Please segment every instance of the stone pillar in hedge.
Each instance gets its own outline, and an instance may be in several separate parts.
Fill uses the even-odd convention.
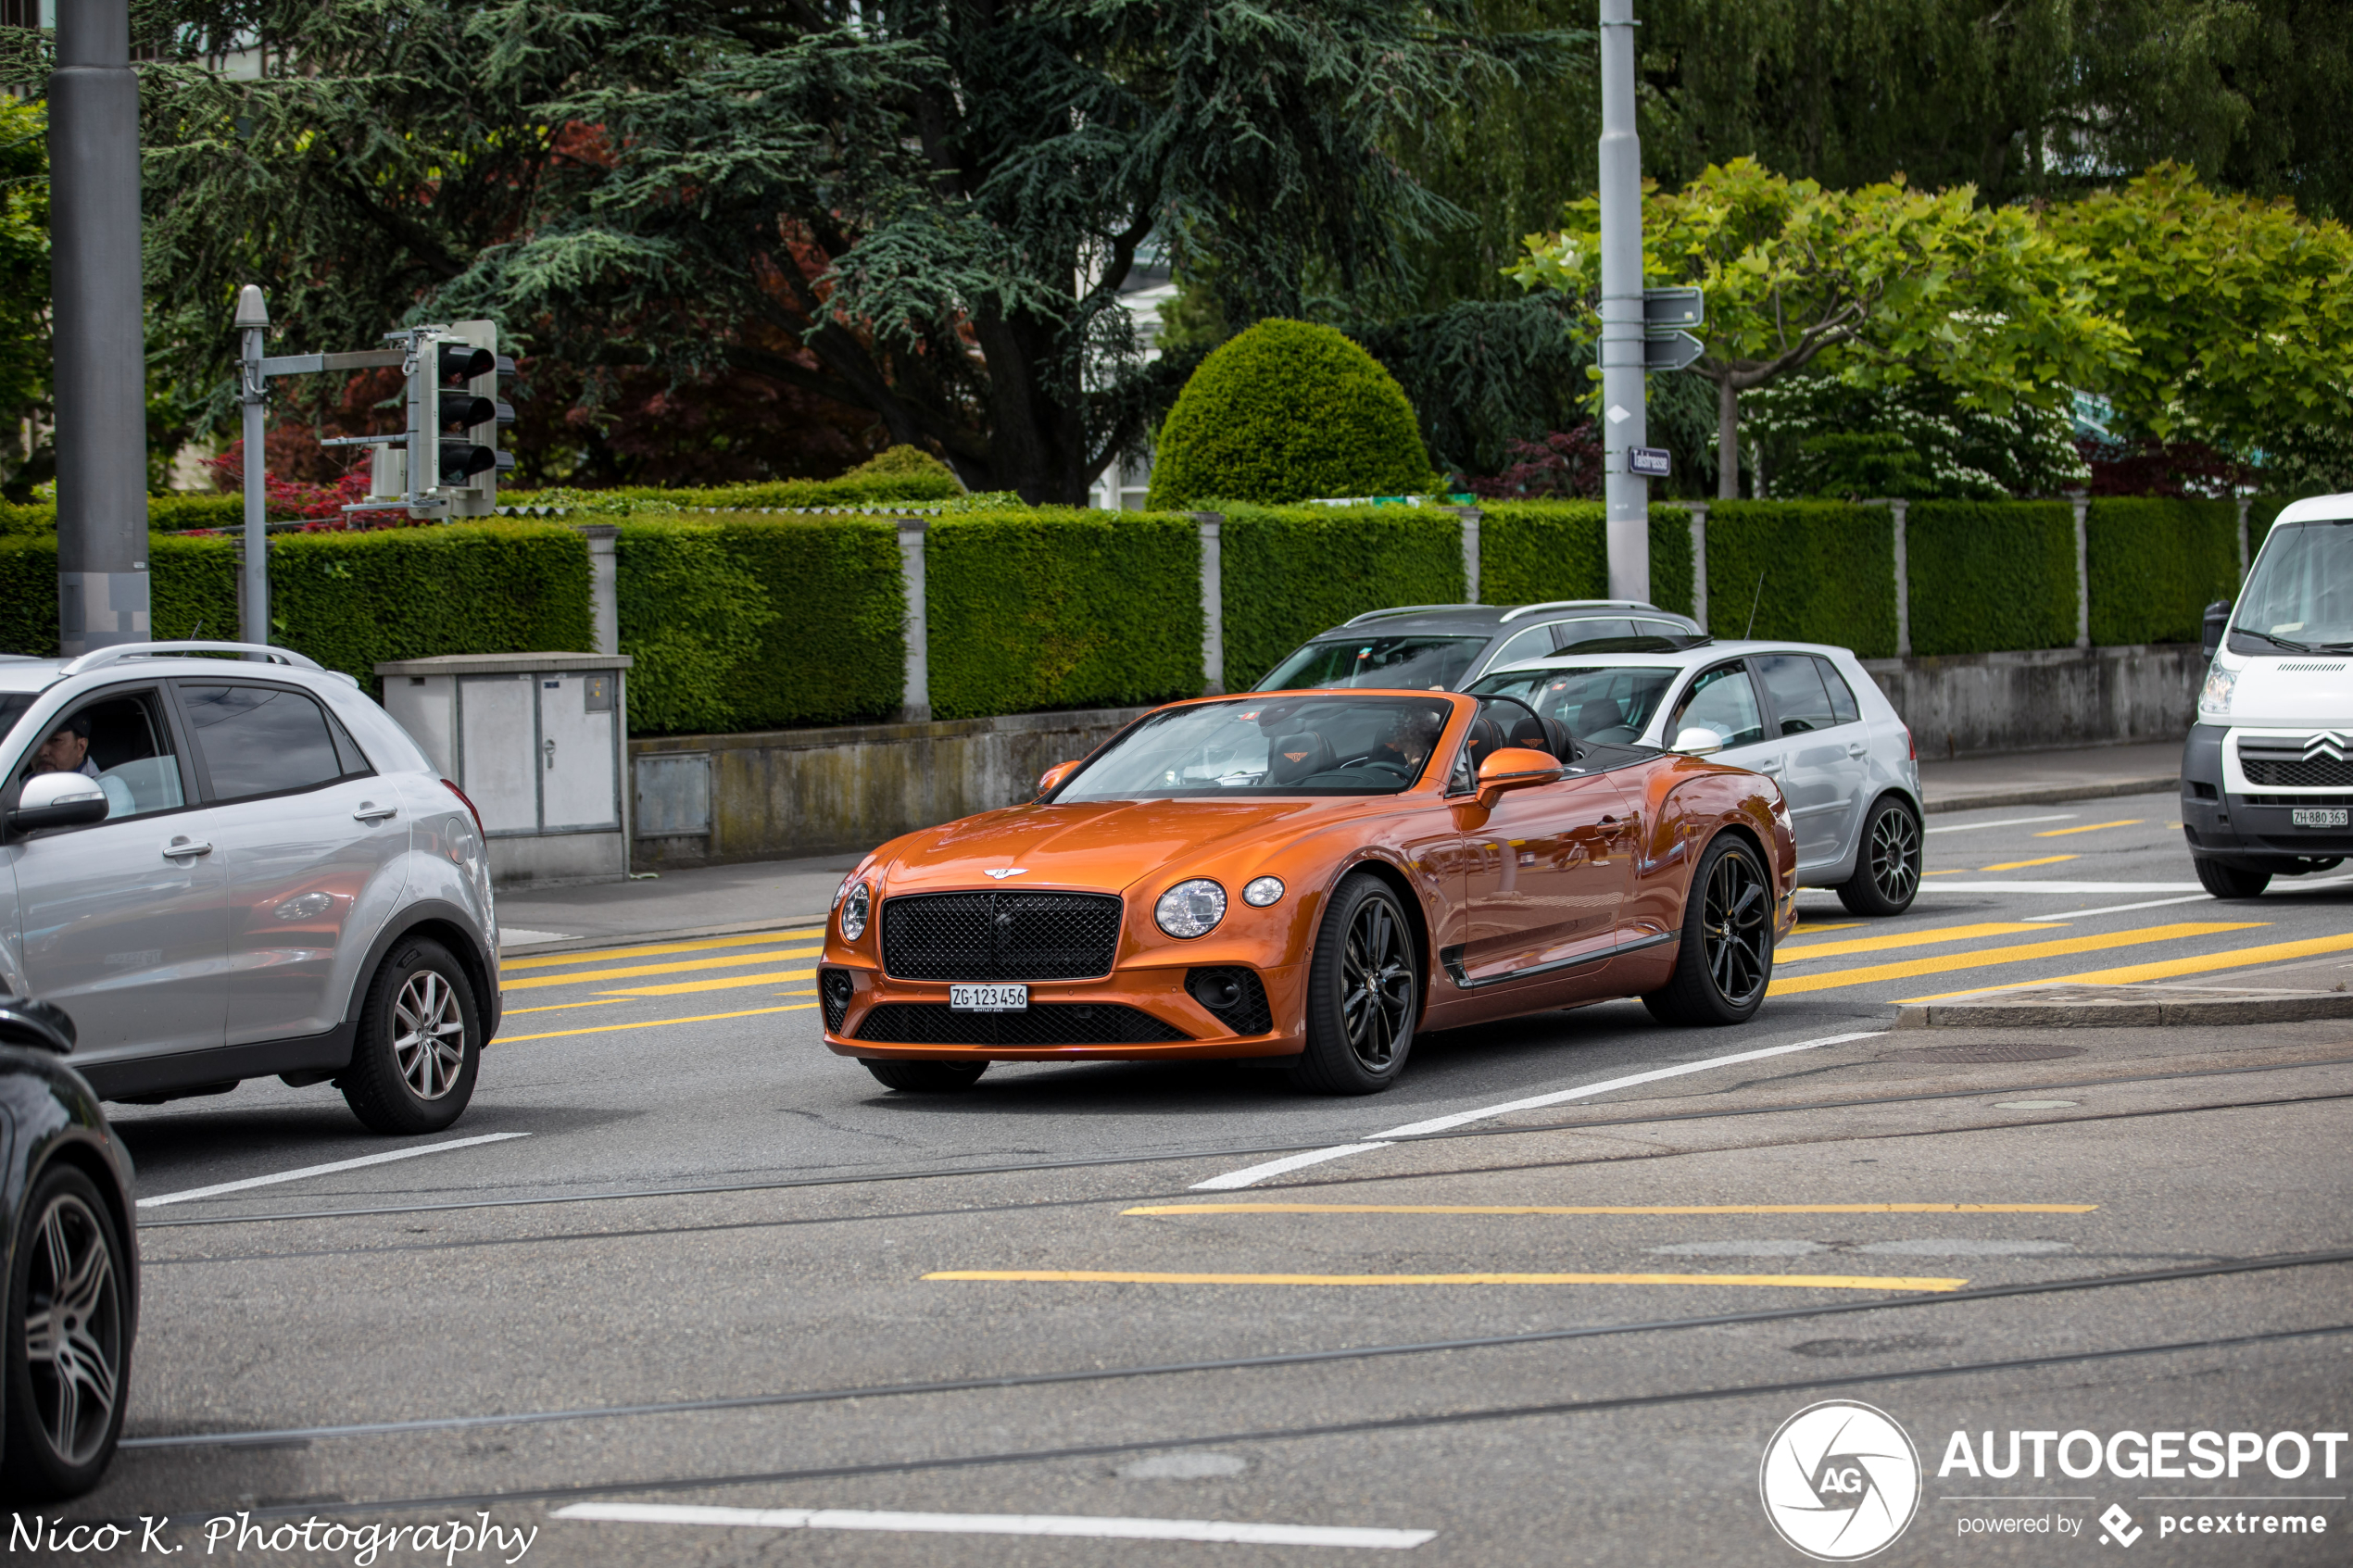
[[[2077,631],[2074,646],[2086,649],[2091,646],[2091,623],[2088,517],[2089,496],[2085,491],[2067,492],[2072,508],[2077,583]]]
[[[929,693],[925,561],[926,519],[904,516],[896,521],[905,605],[905,657],[902,690],[902,720],[909,722],[929,722],[932,713]]]
[[[1214,512],[1194,512],[1200,544],[1200,590],[1202,613],[1202,695],[1221,695],[1225,692],[1222,559],[1222,515]]]

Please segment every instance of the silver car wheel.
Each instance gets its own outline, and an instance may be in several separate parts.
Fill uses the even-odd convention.
[[[442,975],[426,969],[409,977],[393,1007],[394,1034],[393,1047],[397,1069],[418,1099],[429,1101],[443,1098],[455,1086],[464,1062],[465,1025],[456,993]]]
[[[1919,883],[1921,867],[1919,831],[1908,812],[1899,809],[1882,812],[1874,825],[1870,851],[1870,872],[1883,899],[1899,907],[1908,902]]]
[[[120,1287],[106,1225],[79,1196],[67,1191],[49,1202],[32,1233],[24,1322],[25,1353],[36,1417],[57,1459],[69,1466],[85,1465],[100,1451],[113,1427],[124,1351]]]

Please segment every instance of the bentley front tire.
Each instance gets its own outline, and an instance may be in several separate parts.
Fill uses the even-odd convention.
[[[0,1437],[0,1474],[11,1497],[31,1501],[87,1493],[100,1480],[114,1452],[122,1424],[132,1332],[124,1248],[107,1206],[89,1176],[70,1166],[52,1165],[35,1183],[22,1208],[7,1285],[5,1437]]]
[[[1310,968],[1305,1049],[1290,1074],[1298,1086],[1319,1094],[1359,1095],[1378,1092],[1395,1080],[1408,1057],[1418,1015],[1421,982],[1412,928],[1397,897],[1378,877],[1361,872],[1344,878],[1326,909]]]
[[[862,1064],[876,1080],[891,1089],[912,1093],[952,1093],[970,1089],[987,1071],[988,1061],[965,1061],[861,1059]]]
[[[1718,837],[1704,854],[1691,884],[1676,964],[1668,985],[1641,998],[1656,1021],[1670,1024],[1724,1025],[1743,1022],[1756,1012],[1766,994],[1771,972],[1774,902],[1768,871],[1750,843],[1729,834]]]

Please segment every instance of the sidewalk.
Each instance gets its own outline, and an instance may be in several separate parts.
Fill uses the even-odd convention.
[[[1919,767],[1926,810],[1934,813],[1989,807],[2018,806],[2178,789],[2183,742],[2177,741],[1973,757],[1946,761],[1921,760]]]
[[[604,945],[613,940],[701,936],[822,924],[837,886],[859,857],[845,855],[661,872],[657,879],[502,891],[497,900],[504,953],[522,954]],[[1921,764],[1922,785],[1930,813],[2171,790],[2177,784],[2181,744],[2169,743],[1990,756]]]

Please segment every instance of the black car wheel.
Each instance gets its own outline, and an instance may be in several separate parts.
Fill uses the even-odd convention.
[[[1771,973],[1774,901],[1769,877],[1755,848],[1744,839],[1728,834],[1719,836],[1702,857],[1689,892],[1676,965],[1667,985],[1641,998],[1655,1018],[1664,1023],[1720,1025],[1746,1022],[1762,1004]]]
[[[0,1471],[11,1494],[27,1499],[75,1496],[97,1485],[116,1449],[123,1418],[131,1341],[123,1245],[97,1188],[82,1170],[54,1165],[41,1174],[22,1210],[7,1293],[5,1436],[0,1438]]]
[[[1890,916],[1903,913],[1914,901],[1921,878],[1923,840],[1920,823],[1906,802],[1892,795],[1876,801],[1867,818],[1853,875],[1836,889],[1840,901],[1851,912],[1867,916]]]
[[[371,1130],[392,1135],[437,1132],[454,1123],[470,1103],[484,1040],[472,985],[459,962],[439,943],[419,938],[396,943],[371,983],[364,1001],[351,1065],[336,1081],[354,1114]]]
[[[2268,872],[2246,870],[2198,856],[2193,860],[2200,884],[2215,897],[2224,899],[2253,899],[2266,889],[2272,875]]]
[[[972,1088],[989,1066],[987,1060],[968,1061],[860,1059],[868,1071],[878,1082],[894,1090],[915,1093],[951,1093]]]
[[[1322,1094],[1368,1094],[1386,1088],[1401,1072],[1410,1051],[1422,988],[1412,928],[1394,893],[1376,876],[1359,872],[1343,880],[1326,909],[1310,969],[1305,1051],[1290,1073],[1299,1086]]]

